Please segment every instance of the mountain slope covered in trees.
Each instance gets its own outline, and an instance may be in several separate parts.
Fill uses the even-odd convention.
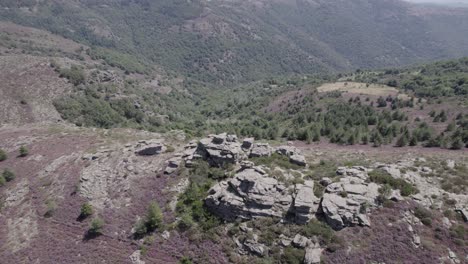
[[[2,2],[0,13],[2,19],[29,26],[39,27],[91,46],[88,53],[95,58],[103,59],[130,72],[147,72],[153,64],[200,81],[229,85],[241,83],[281,74],[341,71],[359,68],[369,68],[404,65],[423,61],[457,57],[468,54],[468,10],[461,8],[425,7],[394,0],[376,1],[355,0],[351,1],[324,0],[250,1],[202,1],[164,0],[160,1],[142,0],[131,0],[67,1],[49,0],[40,2],[24,0]]]

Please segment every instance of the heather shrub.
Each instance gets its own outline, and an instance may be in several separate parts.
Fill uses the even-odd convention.
[[[28,149],[24,146],[21,146],[19,150],[20,154],[20,157],[26,157],[29,153]]]
[[[5,151],[2,149],[0,149],[0,162],[5,160],[7,159],[7,155]]]
[[[104,226],[104,221],[101,219],[97,217],[98,218],[94,218],[91,223],[87,234],[90,238],[96,237],[102,235],[102,230]]]
[[[292,247],[288,247],[284,249],[284,252],[282,256],[281,257],[281,263],[289,264],[293,264],[302,263],[304,258],[304,255],[305,253],[303,249],[297,249]]]
[[[369,177],[370,181],[381,184],[388,185],[392,187],[392,189],[399,189],[402,196],[408,196],[412,194],[415,194],[419,192],[413,185],[407,182],[403,179],[398,179],[394,178],[388,173],[382,170],[377,169],[370,172],[369,173]]]
[[[15,179],[16,177],[14,173],[8,169],[5,169],[2,174],[2,177],[6,180],[4,181],[9,182]]]
[[[88,203],[84,203],[81,207],[80,214],[80,218],[84,219],[92,215],[94,210],[93,209],[92,205],[91,205]]]

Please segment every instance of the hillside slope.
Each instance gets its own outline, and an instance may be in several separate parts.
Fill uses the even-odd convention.
[[[93,55],[110,60],[115,59],[111,51],[116,50],[129,54],[144,64],[155,64],[190,77],[207,82],[226,84],[233,84],[281,74],[339,71],[352,69],[403,65],[417,62],[468,55],[468,9],[459,8],[431,7],[415,5],[396,0],[310,1],[263,1],[222,1],[167,1],[130,0],[70,1],[49,0],[38,2],[34,1],[6,2],[0,12],[2,19],[30,26],[43,28],[83,43],[94,46]],[[144,68],[129,67],[128,71],[144,71]]]

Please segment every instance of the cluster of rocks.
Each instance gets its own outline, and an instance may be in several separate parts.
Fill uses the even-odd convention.
[[[328,224],[333,228],[338,230],[348,226],[359,225],[366,226],[370,226],[370,222],[367,216],[369,208],[377,206],[376,199],[379,194],[379,185],[374,183],[368,183],[367,169],[363,167],[354,167],[350,168],[342,167],[337,169],[337,174],[342,176],[338,182],[331,183],[327,185],[321,203],[321,209]]]
[[[288,211],[293,202],[293,198],[290,193],[295,190],[293,186],[287,187],[282,183],[273,178],[269,177],[261,168],[255,167],[251,168],[244,168],[237,172],[233,178],[228,180],[219,182],[209,190],[209,196],[204,200],[208,208],[215,214],[226,220],[233,220],[237,218],[244,219],[251,219],[259,217],[283,217],[284,213]]]
[[[325,192],[321,200],[314,195],[314,181],[304,181],[304,184],[298,184],[287,187],[276,179],[270,177],[261,169],[257,167],[251,168],[244,168],[237,172],[232,179],[220,182],[210,189],[209,194],[205,201],[206,205],[212,212],[226,220],[243,219],[251,219],[261,217],[283,217],[287,214],[294,216],[294,221],[299,224],[305,224],[315,217],[317,212],[323,213],[328,224],[335,229],[341,229],[347,226],[358,225],[369,226],[370,222],[367,215],[369,209],[376,206],[376,199],[378,195],[379,185],[367,182],[367,171],[364,167],[340,168],[337,173],[342,175],[339,182],[322,181],[323,184],[327,184]]]
[[[297,248],[305,249],[304,261],[302,262],[305,264],[317,264],[321,262],[321,257],[323,249],[320,246],[319,241],[317,237],[308,238],[299,234],[295,234],[294,238],[290,238],[283,235],[280,236],[279,245],[283,247],[288,247],[292,245]],[[241,223],[239,227],[240,231],[247,237],[241,241],[238,236],[233,237],[233,239],[238,248],[238,253],[242,255],[248,254],[252,254],[263,257],[268,254],[269,248],[263,244],[258,241],[258,235],[253,232],[253,228],[249,228],[245,223]]]
[[[255,143],[254,138],[245,138],[241,143],[235,135],[229,135],[224,133],[217,135],[212,135],[201,140],[198,144],[195,154],[192,158],[201,158],[209,162],[211,166],[221,167],[225,164],[235,164],[248,158],[261,157],[266,157],[271,156],[274,152],[289,157],[291,162],[300,166],[306,166],[306,159],[297,148],[289,146],[272,147],[267,143]]]
[[[400,178],[414,185],[420,192],[411,196],[411,198],[416,202],[427,208],[444,209],[448,209],[445,200],[453,200],[455,205],[453,209],[463,217],[465,221],[468,221],[468,195],[464,194],[456,194],[445,191],[440,187],[440,183],[443,179],[437,176],[431,178],[432,169],[426,166],[420,166],[427,161],[422,158],[400,161],[393,164],[377,164],[377,168],[387,172],[389,174],[394,178],[398,179]],[[447,160],[446,163],[448,168],[454,169],[456,163],[452,160]]]

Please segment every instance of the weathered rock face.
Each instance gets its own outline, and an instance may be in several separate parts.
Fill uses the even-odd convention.
[[[226,133],[214,136],[213,136],[200,140],[196,153],[203,159],[208,161],[211,166],[215,166],[220,167],[226,164],[233,164],[247,158],[247,156],[243,150],[242,151],[241,145],[238,141],[236,136],[232,135],[228,135]]]
[[[260,157],[271,156],[273,150],[272,149],[269,145],[268,143],[255,143],[253,146],[249,156],[252,158],[253,157]]]
[[[339,182],[332,183],[327,186],[326,191],[322,199],[321,208],[328,224],[334,229],[339,230],[347,226],[359,225],[368,226],[370,225],[366,212],[368,208],[376,206],[375,200],[379,194],[378,191],[379,185],[372,183],[367,183],[366,180],[368,178],[366,169],[361,167],[353,167],[351,168],[339,168],[337,172],[340,175],[346,175],[345,177],[341,178]]]
[[[305,181],[304,185],[295,186],[297,187],[297,193],[295,197],[294,204],[295,218],[295,222],[299,224],[305,224],[315,217],[318,207],[320,201],[314,194],[314,181]]]
[[[468,209],[468,194],[456,194],[445,191],[441,188],[440,183],[443,179],[440,177],[427,177],[427,173],[432,172],[432,169],[424,166],[420,166],[414,161],[422,162],[426,162],[422,159],[415,160],[410,160],[400,161],[394,164],[378,164],[377,168],[385,171],[395,178],[400,178],[414,185],[420,192],[410,197],[416,202],[427,208],[445,209],[452,209],[464,215],[466,220]],[[449,199],[455,201],[455,206],[452,208],[448,208],[444,202],[444,199]],[[451,161],[447,161],[447,164],[452,163]]]
[[[214,213],[224,219],[229,220],[233,220],[237,218],[244,219],[251,219],[259,217],[282,217],[289,213],[295,214],[295,221],[303,225],[314,218],[319,206],[319,200],[314,194],[313,189],[314,183],[311,181],[306,181],[304,185],[301,184],[296,186],[287,187],[277,180],[266,175],[264,171],[257,167],[245,167],[238,172],[232,179],[218,183],[209,191],[209,195],[205,201],[208,208]]]
[[[233,220],[237,218],[246,219],[251,219],[259,217],[282,217],[289,209],[293,201],[293,199],[289,192],[288,188],[276,180],[263,174],[263,171],[252,168],[241,170],[236,174],[233,179],[216,184],[209,192],[209,196],[205,200],[207,207],[215,214],[226,220]]]
[[[305,158],[297,148],[290,146],[281,146],[276,148],[276,153],[289,157],[291,163],[301,166],[305,166],[307,165],[306,160]]]
[[[136,154],[144,156],[151,156],[160,154],[164,152],[165,152],[166,148],[164,145],[158,142],[146,141],[140,141],[135,152]]]

